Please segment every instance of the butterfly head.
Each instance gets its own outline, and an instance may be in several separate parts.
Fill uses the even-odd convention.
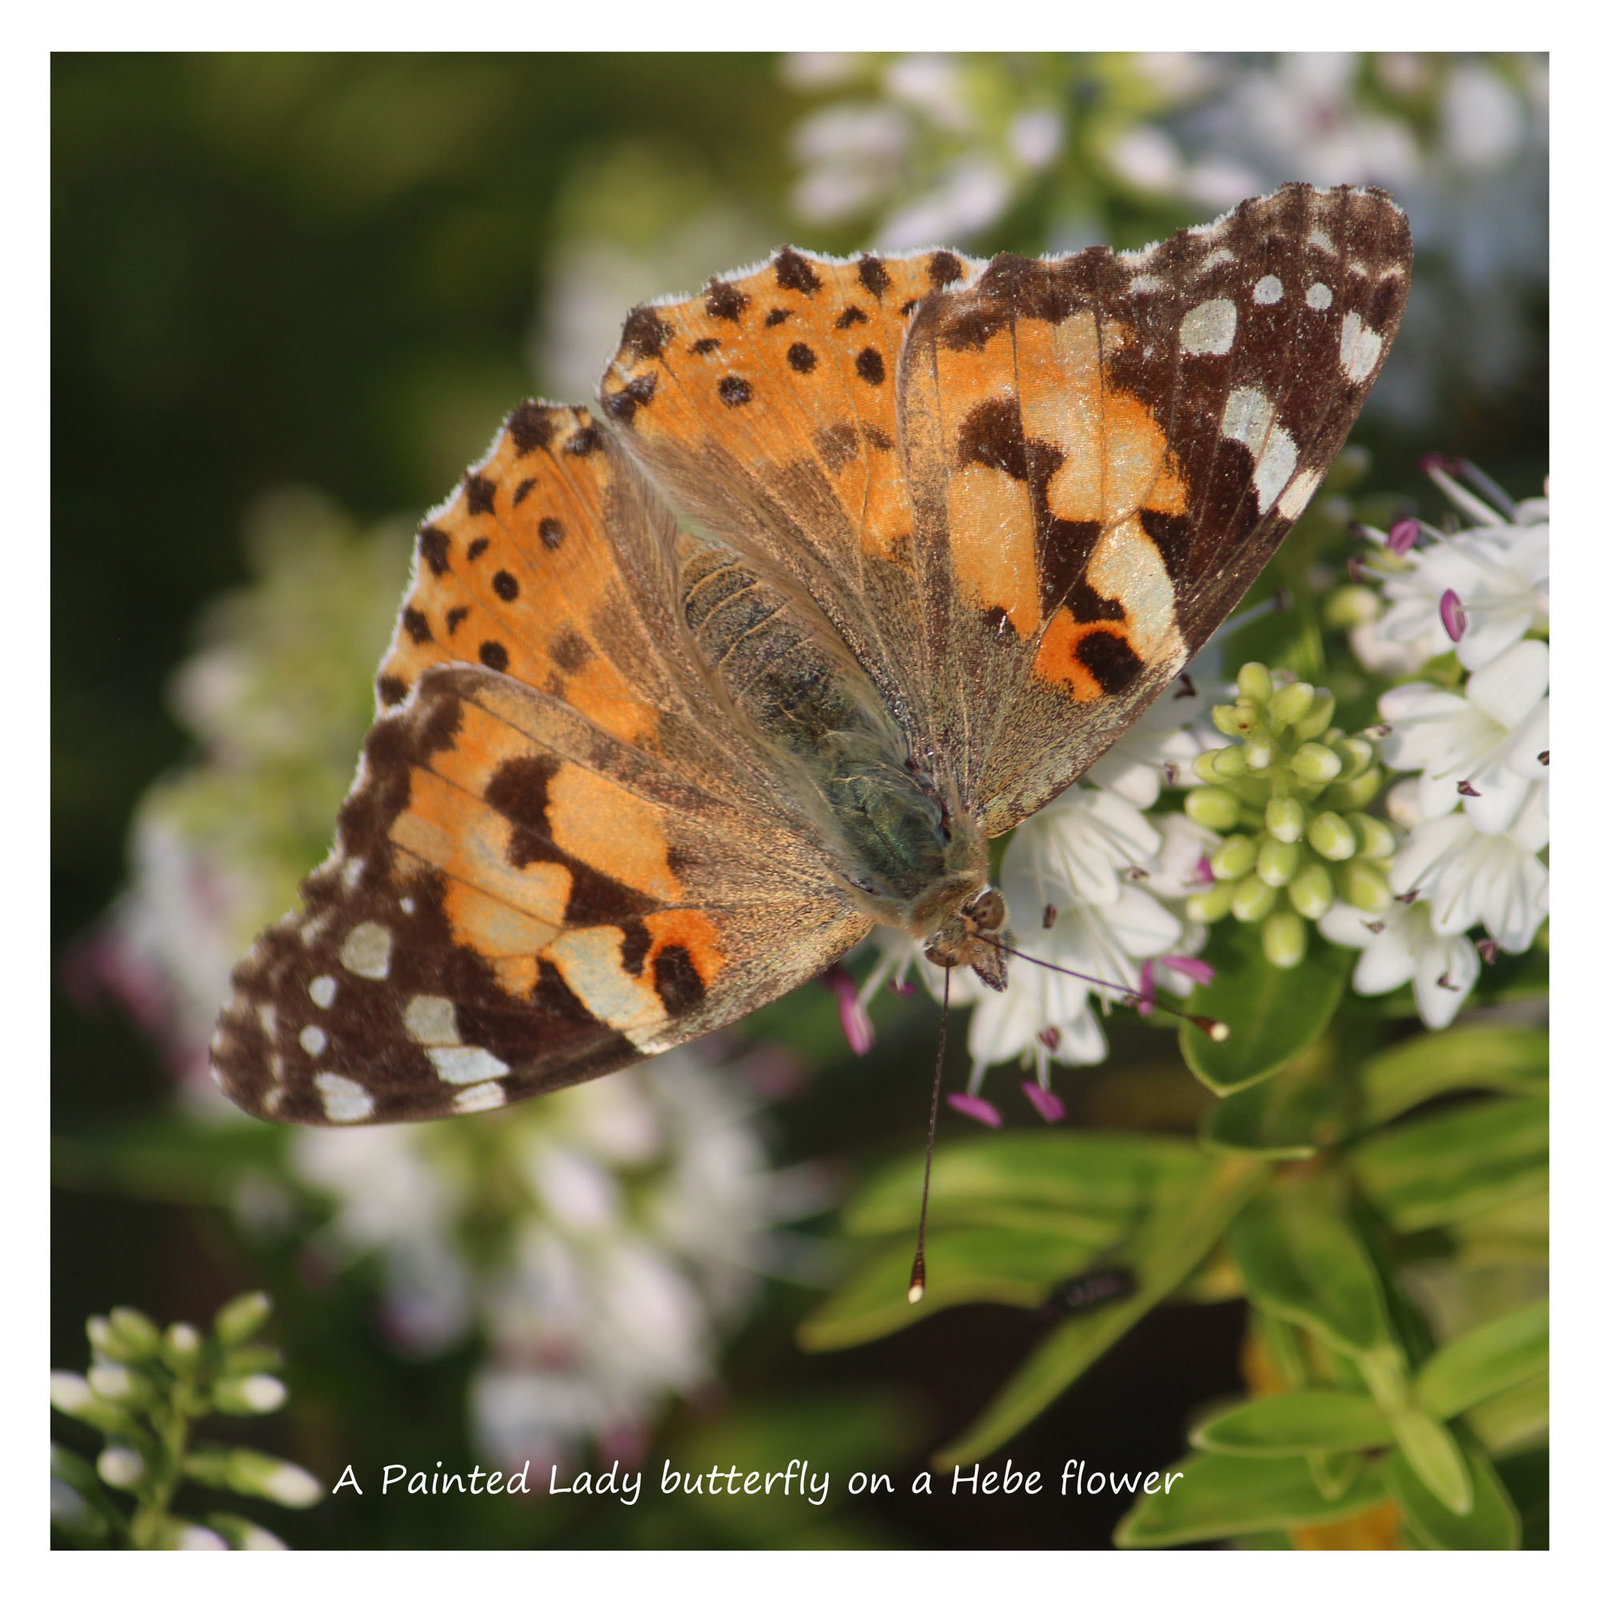
[[[930,963],[943,968],[970,967],[987,986],[1002,992],[1006,986],[1006,953],[998,938],[1007,918],[1006,904],[999,889],[984,883],[973,892],[971,884],[927,940],[923,951]]]

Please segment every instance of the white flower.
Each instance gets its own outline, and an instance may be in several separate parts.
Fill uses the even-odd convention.
[[[1461,934],[1441,935],[1434,927],[1426,904],[1397,905],[1383,918],[1375,921],[1348,904],[1338,903],[1317,924],[1323,935],[1336,944],[1362,949],[1351,984],[1357,994],[1368,995],[1387,992],[1410,981],[1420,1018],[1431,1029],[1449,1026],[1475,984],[1480,967],[1479,955],[1471,940]]]
[[[1418,802],[1423,818],[1441,817],[1465,797],[1465,809],[1474,826],[1487,834],[1505,830],[1521,810],[1531,785],[1542,784],[1548,772],[1540,757],[1549,751],[1548,708],[1549,650],[1542,641],[1524,639],[1468,679],[1464,696],[1423,683],[1406,684],[1386,692],[1379,701],[1380,713],[1394,730],[1384,740],[1386,761],[1397,770],[1421,770]],[[1460,789],[1466,783],[1475,794]]]
[[[1439,936],[1459,934],[1479,925],[1509,953],[1526,952],[1548,915],[1549,869],[1539,857],[1549,838],[1547,789],[1542,786],[1532,791],[1506,831],[1491,834],[1478,831],[1469,814],[1458,812],[1423,823],[1405,843],[1390,866],[1391,885],[1398,894],[1414,893],[1427,901],[1432,931]]]
[[[1468,670],[1483,668],[1519,641],[1549,613],[1549,521],[1521,525],[1497,520],[1494,526],[1471,529],[1451,536],[1438,535],[1416,547],[1406,571],[1384,578],[1381,592],[1389,607],[1362,641],[1351,640],[1370,670],[1393,670],[1391,661],[1377,659],[1382,646],[1398,647],[1409,657],[1402,669],[1452,649]],[[1440,616],[1445,593],[1454,592],[1466,610],[1466,631],[1453,643]]]

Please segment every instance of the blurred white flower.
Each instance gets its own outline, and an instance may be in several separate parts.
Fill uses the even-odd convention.
[[[293,1164],[303,1183],[334,1201],[334,1214],[314,1249],[338,1269],[371,1258],[381,1272],[385,1329],[399,1347],[418,1358],[435,1354],[477,1329],[488,1348],[469,1402],[479,1440],[500,1461],[558,1461],[596,1445],[645,1440],[664,1402],[710,1380],[722,1338],[749,1305],[760,1270],[776,1263],[773,1225],[793,1214],[792,1190],[772,1173],[750,1118],[752,1107],[728,1071],[681,1051],[629,1073],[611,1076],[493,1118],[438,1124],[299,1131],[293,1142]]]
[[[1380,697],[1379,711],[1393,730],[1383,739],[1386,762],[1398,771],[1421,771],[1417,802],[1424,819],[1441,817],[1461,803],[1474,826],[1487,834],[1507,829],[1522,808],[1531,786],[1543,784],[1547,776],[1549,649],[1541,640],[1522,640],[1469,677],[1462,695],[1424,683],[1403,684]]]

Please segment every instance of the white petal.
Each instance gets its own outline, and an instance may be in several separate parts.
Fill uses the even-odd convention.
[[[1452,1021],[1475,984],[1480,965],[1478,954],[1470,939],[1459,937],[1430,941],[1419,953],[1414,984],[1414,996],[1421,1019],[1431,1030],[1446,1027]]]
[[[1467,700],[1506,729],[1517,728],[1547,693],[1549,682],[1549,647],[1539,640],[1524,640],[1469,678],[1466,687]]]

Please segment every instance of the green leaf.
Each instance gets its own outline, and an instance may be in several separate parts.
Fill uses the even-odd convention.
[[[1391,1349],[1391,1340],[1378,1277],[1361,1240],[1346,1214],[1342,1198],[1331,1182],[1311,1181],[1276,1185],[1242,1212],[1230,1231],[1230,1244],[1252,1301],[1276,1315],[1311,1329],[1324,1341],[1353,1355]]]
[[[1417,1402],[1435,1418],[1448,1419],[1549,1369],[1549,1308],[1547,1300],[1523,1306],[1457,1337],[1429,1357],[1415,1377],[1414,1392]]]
[[[1398,1449],[1410,1468],[1438,1501],[1456,1517],[1465,1517],[1471,1512],[1473,1501],[1473,1487],[1467,1465],[1451,1431],[1413,1405],[1396,1410],[1390,1419]]]
[[[1351,1153],[1351,1168],[1370,1200],[1398,1230],[1409,1232],[1445,1225],[1535,1193],[1548,1179],[1548,1103],[1543,1099],[1501,1100],[1438,1111],[1419,1120],[1366,1137]]]
[[[1548,1033],[1529,1029],[1477,1027],[1422,1034],[1371,1058],[1357,1074],[1365,1127],[1376,1127],[1436,1095],[1471,1088],[1490,1089],[1509,1094],[1533,1096],[1548,1095]]]
[[[1465,1423],[1484,1449],[1494,1454],[1528,1447],[1548,1439],[1550,1410],[1548,1371],[1472,1407],[1464,1416]]]
[[[814,1351],[844,1348],[882,1337],[942,1308],[978,1300],[1032,1308],[1042,1305],[1055,1285],[1086,1270],[1102,1257],[1101,1247],[1069,1236],[991,1228],[948,1228],[930,1232],[927,1251],[928,1275],[925,1298],[915,1306],[907,1301],[907,1288],[913,1251],[912,1236],[874,1254],[802,1322],[796,1336],[803,1349]]]
[[[1325,1080],[1309,1080],[1290,1069],[1216,1102],[1210,1109],[1201,1131],[1201,1144],[1217,1152],[1244,1154],[1267,1160],[1303,1160],[1339,1140],[1345,1132],[1345,1120],[1340,1111],[1341,1094],[1338,1086]]]
[[[1195,1447],[1229,1454],[1272,1456],[1303,1455],[1313,1451],[1356,1451],[1392,1443],[1393,1431],[1377,1404],[1367,1394],[1331,1389],[1307,1389],[1250,1400],[1214,1416],[1192,1431],[1190,1441]]]
[[[1226,923],[1213,932],[1206,954],[1219,973],[1198,1002],[1208,1015],[1228,1024],[1230,1037],[1217,1044],[1193,1027],[1182,1028],[1180,1035],[1183,1057],[1196,1076],[1219,1096],[1235,1093],[1281,1069],[1322,1036],[1346,988],[1354,953],[1315,939],[1302,964],[1288,971],[1271,965],[1262,950],[1259,929]]]
[[[1123,1228],[1147,1212],[1161,1189],[1195,1183],[1208,1160],[1187,1140],[1106,1133],[1042,1130],[974,1137],[938,1150],[930,1190],[930,1219],[939,1225],[993,1221],[999,1216],[1053,1212],[1052,1227],[1063,1226],[1068,1215],[1103,1237],[1106,1224]],[[845,1231],[862,1234],[915,1231],[920,1203],[923,1160],[919,1157],[892,1164],[867,1184],[844,1211]]]
[[[1406,1456],[1397,1450],[1384,1459],[1383,1477],[1402,1510],[1409,1531],[1423,1546],[1433,1549],[1518,1549],[1520,1541],[1520,1518],[1510,1498],[1481,1449],[1468,1445],[1464,1451],[1470,1486],[1470,1509],[1463,1514],[1453,1513],[1426,1487]]]
[[[1167,1493],[1144,1495],[1117,1527],[1114,1541],[1121,1548],[1155,1548],[1210,1541],[1345,1519],[1380,1503],[1387,1493],[1378,1468],[1365,1463],[1344,1493],[1332,1500],[1324,1498],[1304,1459],[1194,1454],[1174,1464],[1163,1481],[1182,1471]]]
[[[939,1470],[988,1454],[1038,1414],[1156,1304],[1172,1292],[1208,1254],[1238,1210],[1266,1182],[1270,1169],[1238,1158],[1213,1162],[1203,1181],[1190,1190],[1170,1196],[1118,1255],[1135,1275],[1138,1287],[1134,1295],[1068,1319],[1037,1347],[971,1427],[935,1458]]]

